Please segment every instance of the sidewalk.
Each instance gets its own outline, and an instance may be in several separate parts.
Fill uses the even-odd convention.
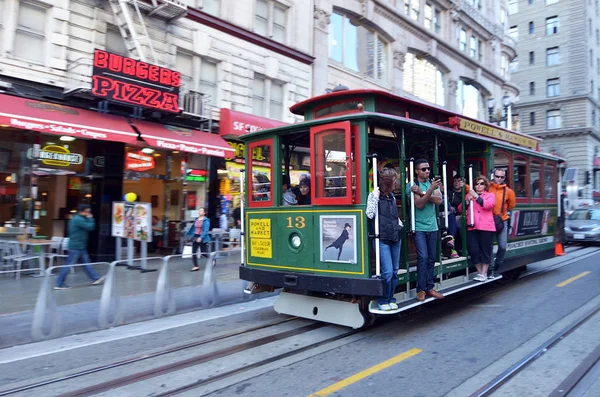
[[[0,278],[0,348],[31,342],[31,325],[36,301],[43,278],[24,276],[19,280],[12,278]],[[81,268],[76,268],[75,274],[69,274],[67,281],[73,288],[69,290],[53,291],[64,330],[64,335],[74,334],[98,329],[97,322],[99,303],[103,286],[93,286]],[[129,270],[125,267],[116,267],[115,279],[123,313],[123,324],[154,318],[154,300],[159,271],[143,273],[137,270]],[[190,272],[192,264],[190,259],[176,258],[169,265],[169,277],[177,308],[177,313],[201,308],[201,285],[203,280],[206,258],[200,260],[200,272]],[[238,269],[240,262],[239,252],[218,259],[214,272],[219,292],[218,306],[250,298],[243,293],[243,284],[239,279]],[[159,269],[163,261],[156,259],[148,260],[148,269]],[[100,274],[106,274],[108,265],[96,265],[95,270]],[[53,286],[56,280],[56,274],[50,277]]]

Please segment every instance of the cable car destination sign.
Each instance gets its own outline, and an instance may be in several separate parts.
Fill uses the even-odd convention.
[[[114,101],[172,113],[179,113],[180,109],[178,103],[181,80],[181,74],[175,71],[105,51],[96,49],[94,55],[92,83],[92,94],[99,97]]]
[[[534,138],[525,136],[521,134],[479,123],[466,119],[458,117],[450,117],[449,124],[454,127],[456,126],[461,130],[467,131],[514,144],[536,150],[538,146],[538,141]]]

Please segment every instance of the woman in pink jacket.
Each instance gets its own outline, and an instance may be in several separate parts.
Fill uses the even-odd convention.
[[[474,189],[470,189],[467,199],[467,206],[473,205],[473,219],[471,219],[471,209],[467,210],[468,225],[472,225],[467,228],[467,241],[469,254],[479,274],[473,280],[480,281],[486,281],[488,268],[490,264],[493,247],[493,240],[496,230],[493,215],[493,208],[495,204],[495,195],[489,192],[489,180],[484,176],[480,175],[475,180]]]

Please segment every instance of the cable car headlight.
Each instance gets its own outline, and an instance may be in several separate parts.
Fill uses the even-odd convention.
[[[300,236],[296,234],[295,234],[291,236],[290,242],[292,247],[296,249],[300,247],[302,243],[302,240]]]

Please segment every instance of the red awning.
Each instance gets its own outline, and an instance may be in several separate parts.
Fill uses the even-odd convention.
[[[124,118],[83,109],[65,106],[53,103],[0,94],[0,127],[12,127],[52,134],[82,138],[112,141],[134,144],[137,140],[137,134]]]
[[[149,122],[134,120],[133,123],[140,133],[142,137],[148,144],[153,147],[218,157],[232,157],[236,152],[220,136],[213,134],[197,130],[189,129]]]
[[[219,132],[221,136],[233,137],[266,129],[287,125],[287,123],[254,115],[236,111],[225,108],[220,108],[220,115]]]

